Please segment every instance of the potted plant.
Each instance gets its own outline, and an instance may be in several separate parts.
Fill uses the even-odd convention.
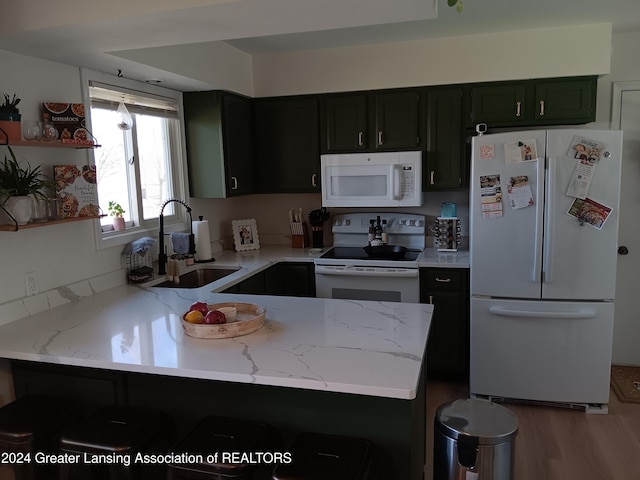
[[[21,140],[21,115],[17,106],[21,100],[15,93],[11,96],[5,93],[3,102],[0,105],[0,127],[5,133],[0,132],[0,142],[7,143],[13,142]]]
[[[109,215],[114,217],[113,222],[113,228],[117,231],[125,229],[125,221],[123,216],[125,211],[119,203],[113,201],[109,201],[108,206],[108,211]]]
[[[41,164],[33,169],[26,161],[26,166],[22,166],[18,161],[11,147],[7,145],[10,155],[10,159],[5,155],[4,161],[0,163],[0,206],[15,220],[18,225],[24,225],[31,220],[34,199],[39,201],[48,199],[47,192],[54,188],[54,183],[41,172]]]

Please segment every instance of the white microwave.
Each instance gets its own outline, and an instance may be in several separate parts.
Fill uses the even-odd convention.
[[[389,152],[321,155],[322,207],[406,207],[423,205],[422,178],[422,151],[410,151],[408,152]]]

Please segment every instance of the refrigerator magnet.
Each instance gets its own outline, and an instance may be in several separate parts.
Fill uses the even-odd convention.
[[[572,140],[570,148],[567,153],[567,156],[581,160],[587,160],[594,163],[600,160],[602,150],[606,146],[601,142],[597,142],[581,136],[575,135]]]
[[[481,189],[480,189],[482,209],[481,209],[483,218],[497,218],[502,216],[502,193],[499,174],[493,175],[484,175],[479,178]]]
[[[528,140],[504,144],[505,162],[508,164],[513,164],[537,160],[538,158],[536,140]]]
[[[588,198],[584,199],[575,199],[567,212],[571,216],[577,218],[581,225],[588,224],[600,230],[603,228],[604,224],[612,211],[612,208],[597,202],[591,199]]]
[[[510,183],[507,189],[510,204],[512,209],[519,209],[528,207],[534,205],[534,200],[528,178],[525,174],[521,176],[511,177]]]
[[[595,170],[596,164],[588,159],[580,159],[577,163],[571,178],[566,194],[569,196],[584,200],[587,196]]]

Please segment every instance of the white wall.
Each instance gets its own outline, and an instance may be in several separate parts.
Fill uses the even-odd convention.
[[[624,144],[622,175],[623,175],[619,235],[620,244],[629,247],[629,255],[618,256],[618,268],[612,361],[616,364],[640,365],[640,324],[637,306],[637,278],[640,265],[640,225],[637,221],[637,214],[640,210],[640,195],[638,195],[638,183],[640,185],[638,152],[640,148],[637,141],[640,130],[640,123],[630,132],[624,132],[622,137],[627,139]],[[597,124],[608,129],[611,116],[613,82],[640,81],[640,64],[637,60],[637,49],[640,44],[640,32],[615,35],[613,39],[613,50],[611,74],[601,79],[599,83],[598,114]]]
[[[376,89],[383,88],[463,83],[518,79],[604,74],[609,73],[611,50],[611,24],[600,24],[560,28],[539,29],[389,44],[297,52],[278,55],[261,55],[254,57],[254,88],[256,97],[281,95]]]
[[[119,249],[96,251],[95,246],[93,220],[24,230],[16,232],[0,232],[0,305],[5,302],[25,296],[24,276],[25,272],[36,272],[40,292],[62,285],[66,285],[119,269]],[[22,100],[19,106],[23,120],[40,119],[39,103],[47,101],[58,102],[82,102],[79,68],[18,55],[0,50],[0,62],[3,66],[0,91],[11,94],[15,91]],[[83,150],[55,148],[23,147],[13,147],[19,160],[27,159],[32,166],[42,164],[45,172],[51,175],[53,164],[72,164],[81,165],[87,163],[87,153]],[[0,147],[1,159],[6,153],[6,147]]]

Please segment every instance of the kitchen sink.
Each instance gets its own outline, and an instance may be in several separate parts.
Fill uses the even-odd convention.
[[[179,283],[167,280],[152,286],[154,287],[169,288],[198,288],[204,286],[234,273],[238,271],[240,267],[222,267],[218,268],[202,268],[190,271],[183,274],[179,275]]]

